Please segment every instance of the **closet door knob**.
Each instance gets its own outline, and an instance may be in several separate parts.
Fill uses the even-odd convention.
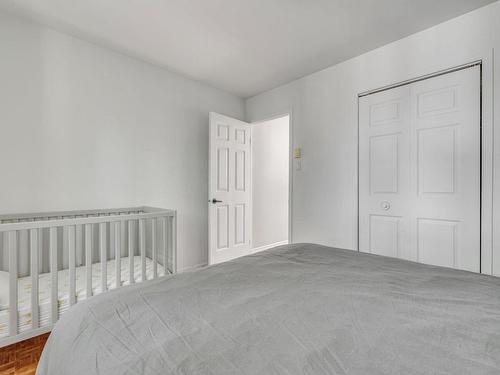
[[[381,202],[381,207],[382,209],[387,211],[388,210],[391,208],[390,202],[386,201],[382,201],[384,202]]]
[[[222,203],[222,201],[220,200],[218,200],[214,198],[213,200],[212,198],[212,203],[214,204],[218,203]]]

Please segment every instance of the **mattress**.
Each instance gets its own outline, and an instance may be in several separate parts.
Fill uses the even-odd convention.
[[[309,244],[295,244],[277,248],[193,272],[179,274],[104,293],[75,306],[57,323],[42,354],[37,375],[66,375],[239,374],[293,375],[297,374],[326,375],[357,375],[500,374],[500,278]]]
[[[31,277],[18,278],[18,330],[20,334],[32,328],[31,299],[31,292],[32,284]],[[39,323],[40,327],[51,325],[51,277],[50,273],[44,273],[39,275]],[[69,299],[69,270],[65,269],[58,272],[58,306],[59,316],[61,316],[70,308]],[[76,294],[77,302],[86,299],[86,266],[76,267]],[[96,263],[92,265],[92,288],[94,296],[101,293],[101,263]],[[0,337],[8,336],[9,306],[0,306]],[[115,259],[107,261],[107,290],[115,288],[116,284]],[[128,257],[121,257],[121,275],[122,285],[128,285],[130,272]],[[134,280],[139,283],[142,279],[141,256],[134,256]],[[146,275],[148,280],[153,278],[153,263],[151,259],[146,258]],[[163,266],[157,262],[157,271],[159,276],[163,275]],[[8,302],[8,297],[0,299]]]

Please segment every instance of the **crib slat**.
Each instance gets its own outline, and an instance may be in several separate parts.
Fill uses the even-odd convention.
[[[85,224],[85,253],[86,275],[86,298],[92,297],[92,224]]]
[[[63,235],[62,240],[62,266],[63,270],[65,266],[65,260],[67,259],[68,253],[67,249],[68,247],[68,228],[65,224],[63,227],[62,225],[62,231]]]
[[[57,267],[58,263],[57,256],[57,227],[51,227],[49,230],[50,263],[51,283],[51,320],[54,325],[58,319],[58,271]]]
[[[125,221],[121,221],[121,248],[120,246],[121,254],[129,253],[128,252],[127,248],[126,250],[127,240],[127,222]],[[124,281],[126,280],[122,280],[122,284]]]
[[[9,259],[9,335],[12,336],[18,334],[18,278],[17,245],[17,231],[11,231],[4,234],[5,238],[4,248],[8,249]]]
[[[161,227],[162,239],[163,259],[163,264],[164,270],[163,275],[167,275],[168,274],[167,261],[167,229],[166,231],[167,218],[165,217],[161,217],[163,218],[160,218]]]
[[[75,265],[76,265],[75,242],[75,225],[65,227],[67,231],[68,260],[69,264],[69,300],[70,306],[76,304],[76,270]]]
[[[39,229],[30,229],[30,252],[31,260],[30,258],[31,266],[31,282],[32,286],[31,291],[31,302],[32,324],[32,328],[34,329],[38,328],[39,324],[39,258],[39,237],[38,239]]]
[[[145,220],[140,218],[139,223],[139,240],[141,259],[141,267],[142,281],[144,281],[147,279],[146,274],[146,246],[145,225]]]
[[[171,230],[173,231],[171,232],[172,238],[172,266],[171,264],[172,269],[170,270],[173,274],[177,273],[177,212],[173,212],[175,213],[171,219],[172,225]]]
[[[128,220],[128,244],[129,266],[129,284],[133,284],[135,282],[134,273],[134,258],[133,237],[133,224],[132,220]]]
[[[39,227],[38,232],[38,257],[39,263],[38,270],[39,274],[44,272],[43,264],[44,265],[43,257],[43,253],[44,245],[43,247],[44,240],[43,242],[44,233],[44,229]]]
[[[75,237],[76,245],[75,249],[76,253],[76,258],[75,258],[77,266],[81,266],[83,263],[83,251],[82,247],[83,233],[83,229],[82,225],[76,225],[75,232]]]
[[[99,245],[100,251],[101,273],[101,292],[107,291],[107,259],[106,236],[106,223],[99,223]]]
[[[121,223],[119,222],[115,222],[114,225],[114,243],[115,249],[114,247],[115,255],[115,280],[116,284],[115,287],[117,288],[121,286],[121,232],[120,234],[121,227]]]
[[[156,228],[157,222],[155,218],[151,218],[151,232],[152,252],[153,272],[153,277],[155,280],[158,276],[157,267],[157,250],[156,246],[157,242],[156,233]]]

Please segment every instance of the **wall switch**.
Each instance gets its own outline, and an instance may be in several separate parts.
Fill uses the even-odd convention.
[[[301,171],[302,169],[302,163],[300,159],[296,159],[295,162],[295,170],[297,171]]]

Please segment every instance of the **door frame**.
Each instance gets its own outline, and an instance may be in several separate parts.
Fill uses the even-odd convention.
[[[288,243],[293,243],[293,203],[292,199],[293,189],[293,129],[293,111],[291,107],[282,111],[274,112],[258,118],[259,119],[254,119],[249,123],[252,125],[263,122],[270,121],[287,116],[289,117],[289,156],[288,161],[289,165],[288,188]],[[252,191],[252,197],[251,204],[253,204],[253,188]],[[259,247],[257,251],[264,250]],[[251,148],[253,151],[253,142]]]
[[[480,58],[464,64],[441,70],[377,88],[358,93],[357,98],[357,173],[356,177],[357,191],[357,207],[356,224],[357,230],[356,249],[359,253],[359,244],[360,228],[359,224],[360,210],[359,162],[360,158],[359,136],[360,116],[360,98],[372,94],[385,91],[431,78],[476,66],[480,66],[480,137],[481,141],[480,146],[480,264],[479,273],[493,275],[493,153],[493,94],[488,90],[492,90],[492,67],[488,58]]]

